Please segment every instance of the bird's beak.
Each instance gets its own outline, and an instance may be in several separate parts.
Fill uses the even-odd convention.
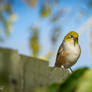
[[[73,37],[74,41],[78,40],[78,38],[74,37],[74,39]]]
[[[78,40],[79,39],[74,37],[73,40],[74,38],[74,46],[77,42]]]

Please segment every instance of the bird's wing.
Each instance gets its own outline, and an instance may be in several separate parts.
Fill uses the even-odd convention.
[[[68,53],[64,50],[63,43],[62,43],[59,48],[58,51],[56,58],[55,66],[57,67],[61,67],[62,64],[63,66],[66,62],[66,58],[65,57],[67,54]]]

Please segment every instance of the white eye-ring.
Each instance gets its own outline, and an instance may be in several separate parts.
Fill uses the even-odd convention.
[[[68,36],[71,38],[73,38],[73,36],[71,35]]]

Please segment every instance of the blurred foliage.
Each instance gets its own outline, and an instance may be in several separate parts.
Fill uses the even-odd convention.
[[[79,85],[77,87],[76,92],[92,92],[92,70],[90,69],[89,71],[85,72],[85,73],[80,79]]]
[[[37,3],[38,0],[22,0],[25,2],[30,6],[34,7]]]
[[[73,16],[74,13],[73,8],[69,7],[71,6],[66,5],[66,7],[62,7],[61,0],[20,0],[23,1],[25,3],[26,3],[32,8],[36,8],[37,6],[38,10],[37,8],[39,15],[39,19],[40,21],[39,26],[47,17],[49,21],[50,26],[49,24],[48,27],[50,27],[51,32],[50,41],[51,48],[55,48],[54,49],[50,49],[50,51],[46,52],[47,54],[45,56],[45,57],[50,59],[53,54],[48,54],[49,52],[52,53],[53,53],[56,48],[55,47],[57,43],[58,39],[62,34],[62,30],[63,32],[64,30],[62,27],[62,25],[66,23],[67,25],[71,20],[68,18],[63,16]],[[10,34],[12,30],[11,31],[13,24],[13,23],[16,19],[16,15],[14,14],[12,9],[13,7],[13,1],[15,0],[0,0],[0,41],[4,41],[5,37],[11,36],[10,35]],[[32,51],[32,55],[34,56],[38,56],[38,53],[43,49],[40,49],[41,43],[39,43],[39,39],[41,40],[41,38],[39,38],[41,28],[41,26],[40,25],[39,29],[38,31],[33,30],[36,28],[32,28],[31,30],[30,39],[29,44],[30,42],[30,50]],[[90,14],[88,10],[87,12],[86,8],[82,7],[83,8],[79,10],[76,15],[78,16],[75,18],[75,22],[76,21],[78,25],[80,21],[81,22],[84,17],[89,15]],[[88,0],[87,3],[86,3],[81,0],[80,4],[81,3],[85,3],[86,7],[90,10],[92,9],[92,0]],[[70,2],[72,0],[68,1]],[[30,26],[32,26],[31,24]],[[4,37],[3,35],[4,33]],[[43,35],[45,35],[44,33]]]
[[[32,54],[33,56],[37,56],[37,55],[40,50],[39,37],[39,32],[38,34],[39,28],[37,27],[32,27],[31,30],[32,37],[31,35],[30,40],[30,47],[32,48],[31,51],[32,49]]]
[[[13,22],[15,21],[16,17],[17,16],[13,13],[12,8],[12,6],[10,2],[7,0],[0,0],[0,33],[1,31],[0,37],[0,41],[4,41],[4,38],[9,36],[12,30],[11,30]],[[5,36],[3,36],[4,33]]]
[[[38,5],[40,8],[40,13],[39,11],[40,15],[40,19],[41,18],[40,22],[47,18],[48,18],[48,19],[50,23],[50,25],[47,25],[51,27],[51,35],[50,37],[51,43],[50,43],[52,47],[53,48],[49,50],[51,51],[45,53],[48,53],[44,55],[46,56],[45,57],[49,59],[51,58],[53,54],[48,54],[49,52],[51,53],[53,53],[56,48],[55,47],[57,43],[58,39],[62,34],[62,31],[64,31],[63,27],[62,29],[62,24],[65,22],[67,24],[69,20],[70,22],[70,20],[63,17],[68,15],[69,16],[73,15],[74,12],[72,11],[73,9],[69,7],[64,8],[66,7],[58,8],[57,9],[54,7],[60,6],[60,2],[61,4],[60,0],[46,0],[42,1],[38,0],[34,0],[34,3],[33,0],[29,0],[28,3],[30,2],[31,3],[30,6],[34,6]],[[87,11],[85,10],[87,9],[82,8],[84,9],[80,9],[80,11],[78,11],[76,15],[77,15],[76,20],[76,21],[79,25],[79,21],[80,23],[84,17],[88,15]],[[87,4],[86,3],[86,7],[90,8],[88,9],[90,10],[92,6],[92,0],[89,0]],[[40,50],[37,50],[36,53],[40,53],[39,52]],[[38,41],[37,44],[38,42],[38,47],[40,47],[40,45]],[[32,49],[34,49],[32,45],[31,48]],[[41,30],[41,27],[38,29]],[[36,56],[38,54],[35,54],[35,55]],[[28,1],[26,0],[25,0],[26,2]],[[41,3],[41,4],[39,3],[40,1]],[[33,38],[29,39],[32,41],[31,39]],[[32,42],[35,43],[35,41]],[[32,32],[34,33],[33,30]],[[39,35],[39,30],[38,33]],[[35,37],[37,38],[36,35]],[[60,21],[61,19],[61,23]]]
[[[73,72],[67,80],[62,84],[61,84],[58,92],[61,92],[62,89],[62,92],[74,92],[77,86],[80,81],[80,79],[84,73],[89,69],[87,68],[82,68],[84,69],[79,69]]]
[[[49,4],[46,4],[42,6],[41,11],[41,16],[44,18],[50,15],[51,13],[51,9]]]

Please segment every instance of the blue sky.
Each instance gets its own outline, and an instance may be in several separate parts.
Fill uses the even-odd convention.
[[[7,39],[4,43],[0,43],[0,46],[14,49],[19,50],[17,51],[21,54],[28,55],[28,56],[30,55],[29,44],[30,31],[29,30],[30,25],[37,24],[39,24],[41,28],[40,34],[42,50],[43,50],[40,54],[40,56],[44,56],[46,52],[50,50],[51,48],[49,39],[50,33],[50,29],[51,27],[49,26],[50,22],[49,23],[48,18],[45,19],[40,21],[39,14],[40,8],[38,4],[35,8],[32,8],[28,6],[28,5],[24,3],[19,0],[15,0],[13,6],[13,10],[16,15],[17,13],[18,18],[15,22],[13,26],[12,31],[10,38]],[[62,36],[60,36],[58,41],[57,42],[55,54],[54,54],[52,59],[51,60],[51,66],[54,63],[55,59],[56,52],[63,39],[63,38],[69,31],[73,30],[77,31],[87,20],[91,15],[92,17],[92,13],[89,8],[86,7],[87,1],[84,3],[82,2],[85,0],[70,0],[70,2],[66,0],[63,0],[61,4],[60,2],[60,6],[54,7],[52,8],[56,10],[61,7],[69,9],[67,10],[69,13],[72,8],[72,15],[67,13],[66,14],[63,18],[67,18],[67,23],[66,20],[63,24],[63,29]],[[74,69],[80,67],[87,66],[91,67],[92,65],[91,60],[92,62],[92,60],[89,49],[88,41],[89,32],[87,31],[80,35],[79,40],[80,46],[81,44],[82,52],[80,59],[79,57],[78,63],[73,66]],[[80,10],[82,10],[83,9],[89,13],[80,20],[82,21],[78,23],[78,22],[76,23],[77,20],[75,20],[77,15],[76,13]],[[58,21],[60,22],[63,20],[61,19]]]

